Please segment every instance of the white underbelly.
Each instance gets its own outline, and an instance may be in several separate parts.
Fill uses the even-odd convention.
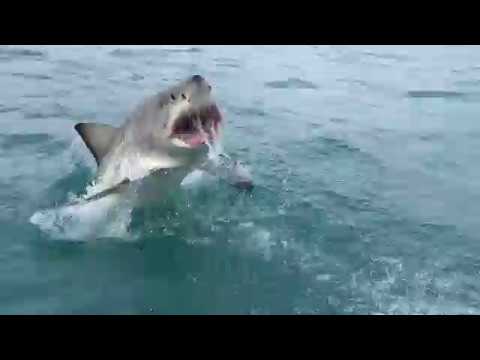
[[[106,186],[112,186],[120,182],[125,179],[132,181],[138,180],[147,176],[153,171],[159,169],[168,169],[183,166],[180,162],[172,158],[159,156],[147,156],[132,152],[127,155],[122,154],[122,151],[117,154],[112,154],[99,171],[97,176],[98,182],[102,183]]]

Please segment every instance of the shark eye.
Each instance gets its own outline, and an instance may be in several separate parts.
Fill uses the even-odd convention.
[[[172,93],[170,96],[172,100],[175,100],[176,98]]]

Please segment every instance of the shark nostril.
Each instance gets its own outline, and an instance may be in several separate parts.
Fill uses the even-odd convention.
[[[171,99],[174,100],[177,98],[173,95],[175,94],[170,94]]]
[[[208,85],[208,90],[211,91],[212,89],[211,85]]]
[[[181,95],[184,100],[186,100],[186,97],[184,93],[181,94]]]
[[[193,75],[192,77],[192,81],[197,83],[201,83],[203,81],[203,77],[199,75]]]

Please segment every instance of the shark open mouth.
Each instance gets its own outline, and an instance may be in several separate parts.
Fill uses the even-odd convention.
[[[217,139],[219,126],[222,120],[221,115],[216,105],[208,105],[196,110],[189,111],[182,114],[175,120],[170,137],[181,142],[185,146],[193,148],[197,147],[208,142],[213,143]]]

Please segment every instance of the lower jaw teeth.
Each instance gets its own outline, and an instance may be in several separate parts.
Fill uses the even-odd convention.
[[[190,147],[187,143],[182,140],[178,138],[173,138],[172,141],[173,145],[180,147]]]

